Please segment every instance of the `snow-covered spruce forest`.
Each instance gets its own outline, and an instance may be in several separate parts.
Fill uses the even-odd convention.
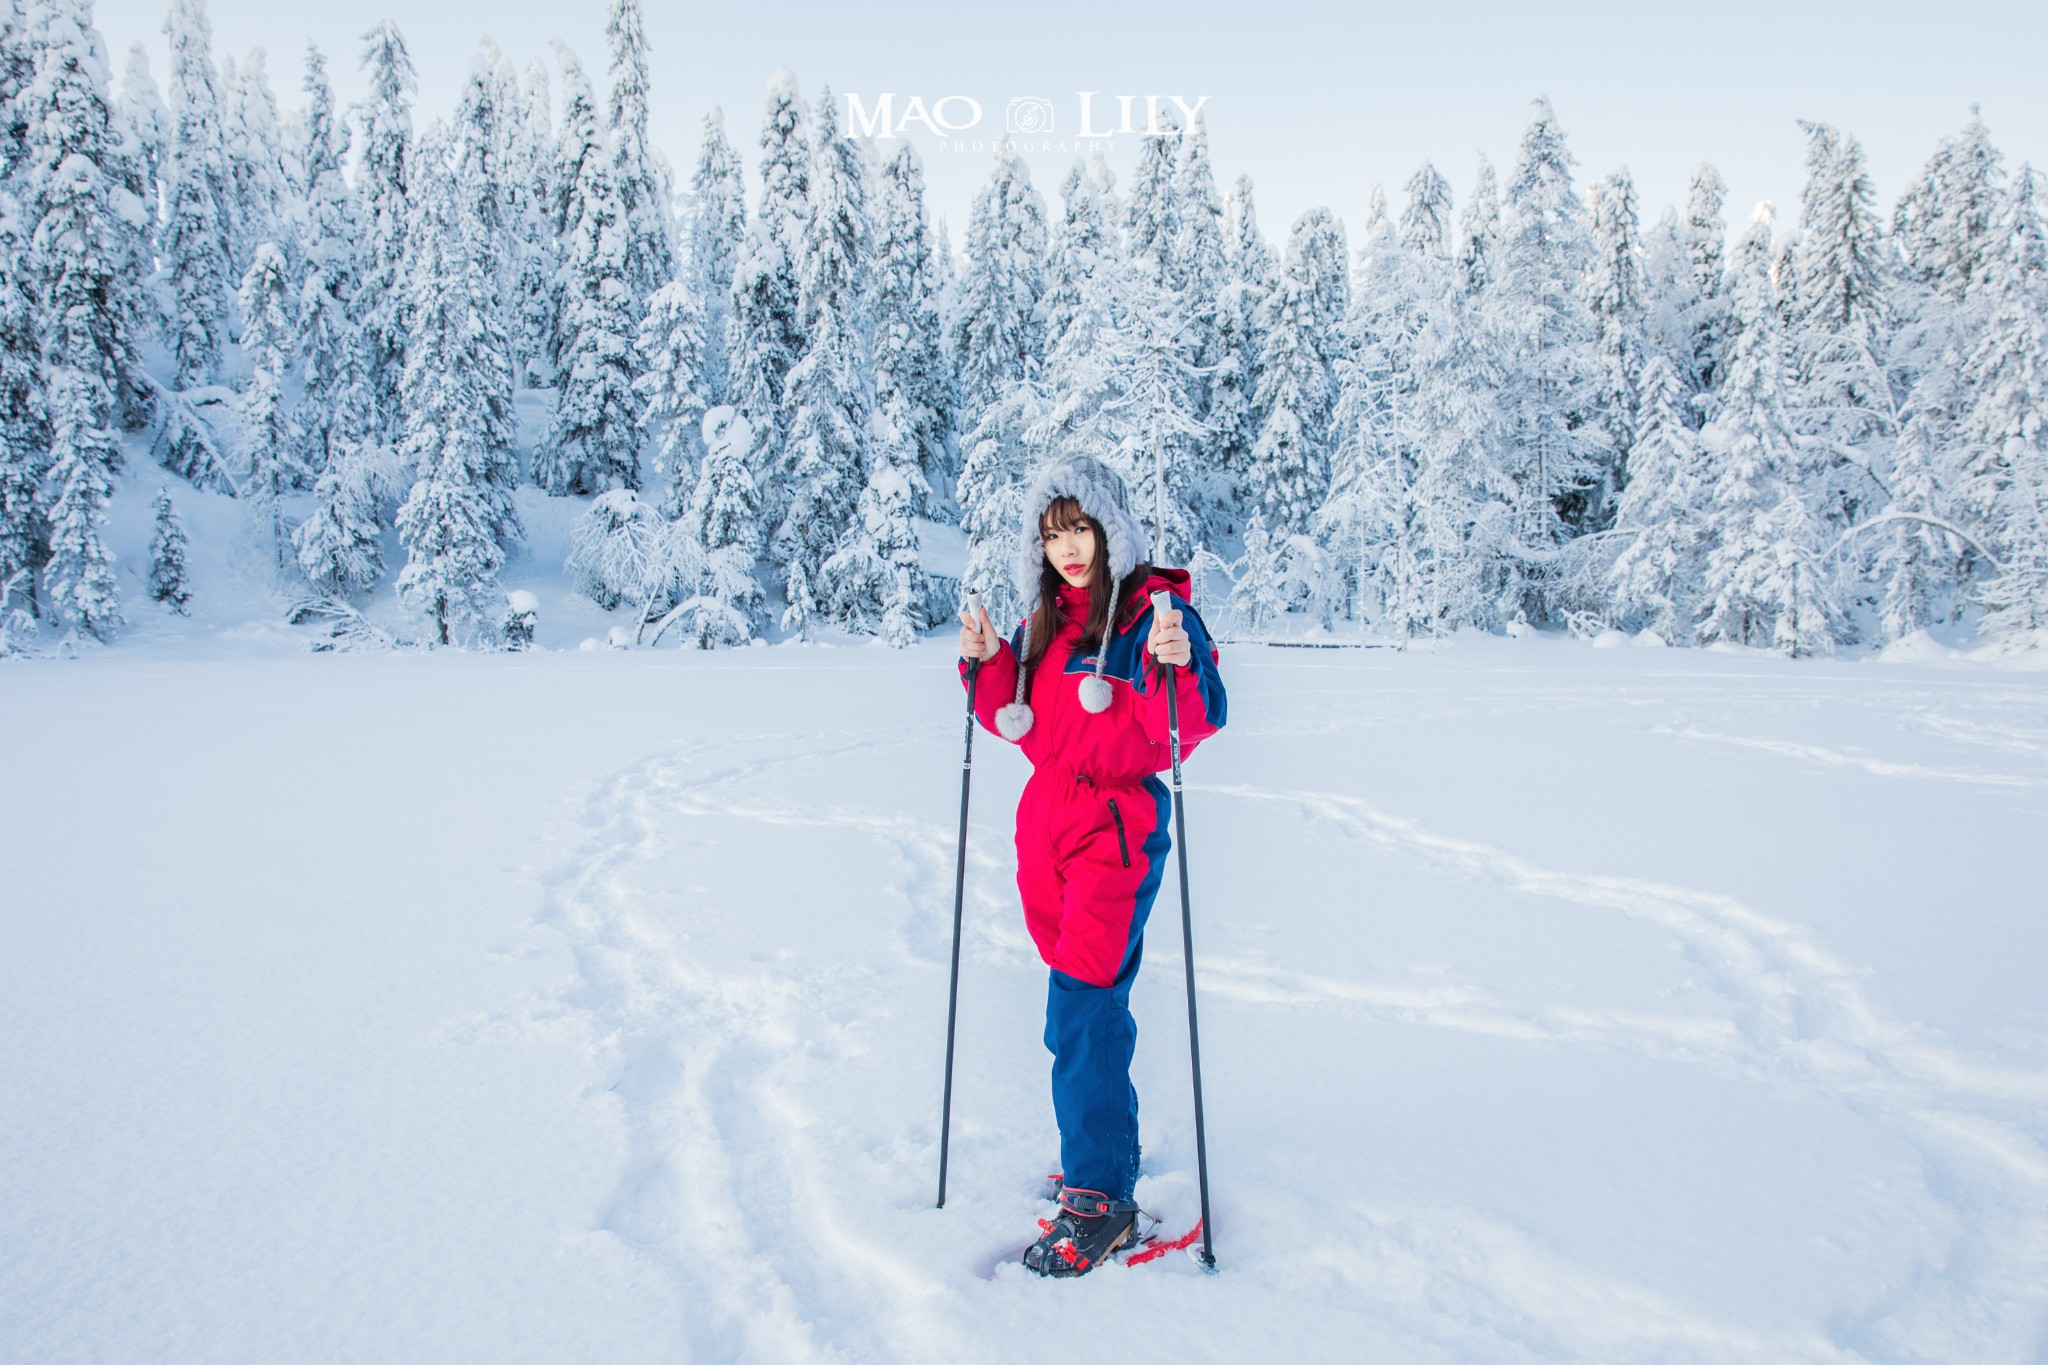
[[[444,114],[425,107],[397,24],[364,35],[365,102],[337,108],[323,53],[308,48],[290,108],[274,92],[264,53],[216,54],[202,0],[173,0],[163,82],[137,42],[117,82],[89,0],[7,0],[0,75],[0,654],[117,640],[137,614],[194,610],[182,506],[231,498],[238,515],[205,521],[275,582],[274,613],[344,641],[518,646],[534,637],[536,601],[500,582],[508,563],[537,553],[519,509],[544,493],[573,509],[562,573],[638,641],[713,647],[830,629],[905,644],[948,619],[962,580],[1014,612],[1004,564],[1023,479],[1050,453],[1091,452],[1122,470],[1168,561],[1196,566],[1203,606],[1239,635],[1324,629],[1399,641],[1463,628],[1649,632],[1671,644],[1728,642],[1805,655],[1947,627],[2007,647],[2048,639],[2048,259],[2037,172],[2006,164],[1979,120],[1944,138],[1886,211],[1853,132],[1806,123],[1809,174],[1795,214],[1726,206],[1720,176],[1700,165],[1687,202],[1645,221],[1625,167],[1587,184],[1548,102],[1538,100],[1504,180],[1482,159],[1463,198],[1428,164],[1357,226],[1312,209],[1269,242],[1246,175],[1221,188],[1200,122],[1145,138],[1127,185],[1098,158],[1067,170],[1053,206],[1015,154],[997,153],[956,254],[927,208],[914,147],[848,136],[829,88],[807,101],[788,72],[769,80],[750,187],[732,131],[713,109],[686,177],[650,144],[642,5],[611,0],[603,88],[565,45],[523,71],[487,40]],[[119,563],[105,531],[116,495],[150,502],[148,566]]]

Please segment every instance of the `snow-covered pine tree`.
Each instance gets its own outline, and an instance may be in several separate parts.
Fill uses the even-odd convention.
[[[1205,120],[1197,116],[1185,136],[1174,187],[1178,218],[1173,253],[1173,276],[1180,294],[1191,360],[1198,372],[1195,412],[1206,422],[1211,405],[1210,378],[1223,353],[1216,319],[1218,294],[1231,280],[1224,234],[1224,209],[1216,186]],[[1213,468],[1213,437],[1204,443],[1202,493],[1211,500],[1222,492],[1209,474]]]
[[[1177,218],[1172,270],[1192,334],[1191,340],[1197,363],[1205,368],[1214,363],[1216,350],[1214,315],[1216,294],[1229,281],[1230,269],[1224,234],[1224,208],[1216,185],[1205,121],[1198,116],[1186,133],[1173,187]]]
[[[654,294],[676,278],[675,236],[669,208],[672,196],[666,167],[650,144],[648,133],[648,48],[641,0],[611,0],[606,30],[611,57],[609,119],[611,178],[622,207],[621,229],[624,235],[624,281],[629,295],[629,322],[636,331]]]
[[[299,251],[296,194],[300,172],[288,166],[275,98],[268,83],[266,51],[259,47],[251,50],[243,62],[230,68],[232,79],[222,81],[223,150],[232,204],[228,211],[231,278],[240,280],[247,274],[262,243],[274,243],[295,273]]]
[[[862,496],[869,504],[862,509],[863,521],[877,523],[865,536],[879,559],[888,566],[889,578],[882,594],[883,612],[879,633],[892,648],[910,647],[930,624],[926,618],[926,606],[931,587],[923,567],[921,545],[912,514],[916,495],[901,469],[885,469],[871,479]]]
[[[2000,222],[2001,249],[1983,259],[1970,287],[1971,300],[1982,322],[1962,372],[1969,403],[1961,425],[1964,498],[1993,541],[2002,564],[1982,590],[1985,633],[2013,642],[2038,645],[2048,640],[2048,294],[2039,177],[2023,164]]]
[[[1453,194],[1449,182],[1432,164],[1425,162],[1404,188],[1408,198],[1399,222],[1399,239],[1401,246],[1427,262],[1449,260],[1455,239]]]
[[[1985,125],[1974,105],[1971,120],[1957,137],[1945,138],[1894,208],[1892,237],[1906,277],[1958,305],[1964,302],[1972,286],[2001,250],[2000,232],[2005,216],[2004,165]]]
[[[302,86],[307,102],[302,115],[301,190],[305,206],[304,273],[298,293],[299,329],[297,341],[304,391],[293,415],[293,459],[316,478],[332,464],[342,444],[363,439],[365,432],[355,432],[346,440],[337,434],[345,402],[369,399],[344,400],[342,383],[362,379],[361,335],[353,314],[359,280],[354,243],[357,216],[343,168],[348,145],[347,127],[337,121],[324,59],[318,48],[308,43]]]
[[[344,598],[370,589],[384,572],[379,512],[397,501],[389,484],[387,448],[382,445],[367,351],[355,309],[360,282],[355,253],[356,207],[342,168],[348,140],[347,126],[335,120],[323,56],[309,43],[306,59],[302,164],[306,210],[306,268],[300,291],[299,360],[303,392],[293,411],[293,448],[297,462],[315,475],[313,511],[293,532],[297,564],[318,591]]]
[[[162,486],[152,501],[153,523],[147,584],[150,597],[181,616],[189,614],[190,593],[187,581],[186,562],[187,535],[173,505],[168,486]]]
[[[1334,369],[1340,343],[1336,330],[1348,311],[1347,263],[1342,227],[1326,208],[1307,211],[1294,223],[1278,283],[1266,303],[1260,323],[1266,337],[1256,400],[1263,417],[1249,472],[1248,493],[1265,512],[1271,531],[1282,536],[1304,533],[1328,492],[1330,447],[1337,390]]]
[[[335,597],[348,597],[369,591],[383,575],[384,566],[378,490],[384,481],[378,448],[365,442],[340,449],[314,485],[314,511],[294,529],[293,538],[299,568],[316,590]],[[367,373],[354,392],[367,394]]]
[[[1255,397],[1265,337],[1260,325],[1264,304],[1278,275],[1273,255],[1258,228],[1253,184],[1249,176],[1238,177],[1228,203],[1226,249],[1229,272],[1216,298],[1217,353],[1209,378],[1208,420],[1214,482],[1204,543],[1221,544],[1241,529],[1240,505],[1261,420]]]
[[[49,555],[43,574],[43,597],[48,617],[60,626],[73,626],[104,642],[123,623],[112,558],[102,539],[106,504],[112,493],[111,471],[117,466],[118,450],[107,414],[110,402],[99,377],[86,368],[68,365],[53,368],[50,396],[51,438],[47,476]]]
[[[1870,466],[1888,464],[1888,447],[1898,427],[1898,414],[1888,375],[1893,326],[1889,254],[1875,210],[1875,197],[1859,141],[1826,125],[1806,121],[1808,178],[1802,196],[1801,230],[1796,261],[1798,310],[1787,338],[1795,377],[1794,423],[1816,450],[1819,503],[1826,521],[1837,531],[1862,518],[1885,493]]]
[[[1699,300],[1678,212],[1668,206],[1644,235],[1642,280],[1645,303],[1645,333],[1648,352],[1665,357],[1688,383],[1688,401],[1683,410],[1692,408],[1690,397],[1697,392],[1692,383],[1692,322]]]
[[[203,0],[174,0],[164,24],[170,47],[170,103],[172,123],[166,146],[164,176],[165,221],[160,240],[171,297],[168,340],[176,361],[176,383],[185,389],[213,382],[227,331],[232,269],[230,252],[232,187],[221,139],[223,111],[211,50],[211,31]]]
[[[1628,462],[1630,476],[1619,496],[1614,531],[1627,539],[1609,574],[1614,608],[1621,618],[1637,622],[1669,643],[1682,643],[1696,614],[1695,596],[1704,568],[1701,539],[1706,517],[1706,494],[1698,439],[1687,418],[1692,392],[1669,357],[1658,353],[1647,362],[1639,378],[1641,402]]]
[[[436,124],[421,139],[411,159],[415,212],[406,229],[405,277],[413,284],[407,304],[411,321],[402,386],[403,456],[418,474],[397,518],[399,538],[408,558],[396,585],[404,602],[433,618],[441,644],[490,630],[501,601],[496,576],[505,556],[500,546],[500,512],[490,474],[501,453],[494,450],[490,399],[479,390],[478,371],[494,362],[476,347],[487,326],[481,282],[469,260],[447,132]],[[510,368],[502,355],[494,363]]]
[[[699,292],[680,278],[654,293],[637,341],[641,373],[635,384],[643,403],[640,424],[655,435],[653,463],[662,492],[659,508],[671,520],[683,514],[698,480],[699,443],[703,415],[713,404],[707,380],[709,341]]]
[[[259,244],[237,294],[242,323],[242,348],[252,370],[240,397],[248,474],[241,488],[259,549],[273,569],[286,567],[292,560],[282,502],[286,490],[299,482],[282,385],[297,338],[297,292],[283,254],[273,242]]]
[[[358,305],[376,398],[376,409],[388,439],[396,439],[403,417],[399,396],[407,360],[405,348],[412,324],[405,311],[410,293],[405,272],[412,134],[411,99],[418,82],[402,36],[393,21],[384,20],[365,33],[361,63],[369,96],[357,109],[363,132],[355,179],[360,211],[357,258],[362,280]]]
[[[1335,368],[1338,384],[1330,491],[1315,516],[1314,531],[1334,562],[1348,567],[1355,610],[1366,614],[1375,589],[1380,601],[1379,621],[1404,637],[1422,624],[1408,604],[1416,597],[1410,582],[1417,566],[1412,550],[1417,464],[1415,363],[1420,331],[1448,302],[1452,288],[1452,197],[1449,184],[1426,162],[1410,180],[1398,233],[1386,214],[1383,192],[1376,185],[1355,271],[1351,313],[1345,322],[1346,340]]]
[[[1876,585],[1880,639],[1893,642],[1942,620],[1953,609],[1958,568],[1964,553],[1963,544],[1939,525],[1953,516],[1951,489],[1958,419],[1966,405],[1959,331],[1945,326],[1935,329],[1910,326],[1900,333],[1922,366],[1901,406],[1899,435],[1891,445],[1884,522],[1859,539],[1869,555],[1867,577]],[[1939,309],[1943,323],[1953,318],[1953,310]]]
[[[1263,292],[1269,292],[1278,279],[1278,261],[1258,226],[1253,180],[1247,175],[1240,175],[1235,182],[1229,207],[1226,240],[1226,254],[1235,278],[1251,285]]]
[[[784,386],[789,371],[803,351],[806,342],[800,326],[797,261],[810,210],[811,155],[803,105],[794,75],[784,68],[771,76],[764,99],[760,171],[762,183],[757,208],[733,264],[732,316],[726,399],[744,418],[756,445],[751,459],[769,523],[778,525],[789,494],[779,477],[786,468]]]
[[[523,324],[520,314],[518,288],[524,257],[525,230],[522,221],[529,211],[540,212],[540,205],[532,196],[539,186],[532,169],[543,154],[544,146],[534,147],[528,122],[527,97],[512,61],[496,43],[487,39],[481,45],[489,64],[494,106],[496,182],[493,195],[502,216],[501,228],[494,240],[493,266],[499,307],[499,322],[512,346],[516,388],[522,366]]]
[[[514,330],[511,295],[516,258],[513,189],[522,169],[511,160],[517,150],[513,133],[523,120],[514,78],[508,92],[509,64],[496,44],[485,38],[472,56],[452,122],[458,180],[467,190],[462,210],[472,240],[480,254],[478,262],[490,284],[492,307],[500,328],[510,335]]]
[[[1262,510],[1254,508],[1243,535],[1243,552],[1232,568],[1233,584],[1230,600],[1231,617],[1236,626],[1255,638],[1286,612],[1288,605],[1282,589],[1282,548],[1267,529]]]
[[[1613,500],[1628,477],[1624,457],[1636,445],[1641,377],[1647,354],[1647,316],[1639,222],[1633,179],[1624,166],[1594,186],[1592,223],[1593,258],[1589,276],[1589,303],[1594,323],[1594,345],[1599,364],[1594,410],[1606,426],[1611,454],[1606,483],[1595,496],[1599,507],[1589,518],[1590,525],[1603,526],[1613,518]]]
[[[950,240],[950,231],[945,217],[941,215],[935,220],[933,240],[933,272],[935,287],[935,296],[941,319],[942,337],[949,338],[952,334],[952,324],[957,312],[958,290],[958,274]],[[949,368],[954,368],[950,350],[948,348]]]
[[[1142,137],[1130,191],[1124,202],[1124,255],[1132,267],[1151,282],[1173,290],[1179,287],[1176,249],[1182,219],[1176,191],[1176,157],[1183,130],[1172,116],[1163,112],[1156,129],[1149,128]]]
[[[1063,211],[1059,226],[1051,235],[1044,272],[1044,292],[1040,303],[1047,353],[1057,352],[1088,302],[1084,292],[1105,263],[1122,259],[1121,239],[1115,225],[1116,203],[1113,174],[1099,153],[1085,163],[1076,157],[1061,184]]]
[[[1029,436],[1036,447],[1115,463],[1121,452],[1124,424],[1106,410],[1118,396],[1112,358],[1119,313],[1140,286],[1139,274],[1148,267],[1127,265],[1122,256],[1121,241],[1110,216],[1114,205],[1113,182],[1105,165],[1096,157],[1085,169],[1077,161],[1062,184],[1066,207],[1048,255],[1041,314],[1046,324],[1045,384],[1052,406],[1044,421]]]
[[[547,200],[551,224],[557,237],[567,236],[579,214],[578,186],[583,183],[585,163],[593,159],[606,160],[606,140],[599,120],[594,90],[576,52],[558,38],[550,43],[562,75],[562,119],[554,135],[555,153],[551,165]]]
[[[22,226],[10,186],[0,181],[0,629],[13,612],[36,609],[35,574],[48,556],[48,538],[37,496],[50,451],[50,429],[35,300],[29,290],[22,255]]]
[[[706,412],[701,429],[705,455],[687,517],[702,553],[702,576],[695,594],[679,607],[687,637],[702,648],[744,644],[756,637],[762,613],[763,594],[755,571],[762,540],[760,502],[750,465],[755,440],[744,417],[727,405]]]
[[[1112,268],[1098,283],[1114,289],[1107,311],[1111,324],[1102,338],[1100,362],[1110,395],[1101,414],[1115,447],[1111,463],[1123,473],[1136,515],[1152,534],[1150,553],[1153,563],[1186,564],[1204,539],[1205,520],[1201,514],[1203,458],[1210,431],[1201,418],[1201,373],[1192,329],[1183,310],[1185,296],[1153,281],[1146,270],[1126,263]]]
[[[875,412],[887,415],[888,426],[873,439],[890,447],[889,463],[899,464],[896,442],[905,441],[917,478],[904,480],[912,496],[911,515],[932,516],[950,504],[954,475],[952,452],[952,382],[945,351],[925,208],[922,164],[913,146],[905,141],[888,157],[878,178],[874,218],[874,253],[877,260],[873,307]]]
[[[1711,396],[1721,383],[1730,329],[1726,252],[1727,227],[1722,213],[1727,189],[1716,168],[1701,162],[1692,173],[1681,237],[1691,268],[1694,299],[1688,317],[1690,340],[1689,363],[1680,363],[1680,371],[1703,401],[1696,399],[1694,420],[1696,427],[1711,416]]]
[[[1492,284],[1496,275],[1501,229],[1498,182],[1489,158],[1481,153],[1472,194],[1468,199],[1460,221],[1457,256],[1463,275],[1463,282],[1468,293],[1479,294]]]
[[[1020,610],[1009,572],[1016,521],[1035,456],[1027,435],[1047,417],[1050,406],[1042,375],[1045,339],[1039,304],[1045,292],[1046,221],[1043,202],[1022,159],[999,151],[987,182],[977,194],[967,232],[967,268],[958,280],[951,334],[959,394],[962,463],[957,492],[970,547],[962,585],[981,590],[998,620]]]
[[[1099,160],[1085,170],[1077,162],[1065,182],[1066,210],[1047,270],[1047,387],[1053,398],[1053,410],[1029,437],[1035,446],[1064,455],[1088,455],[1106,462],[1124,477],[1140,521],[1152,525],[1158,562],[1181,563],[1201,539],[1195,446],[1204,432],[1195,409],[1199,399],[1186,321],[1179,308],[1180,296],[1160,282],[1157,262],[1125,260],[1109,215],[1114,189]],[[1162,552],[1157,542],[1162,515],[1167,549]]]
[[[457,272],[439,284],[414,282],[414,288],[458,289],[467,294],[472,317],[464,359],[484,449],[484,490],[491,528],[501,549],[509,551],[525,536],[513,498],[520,477],[513,344],[504,327],[493,276],[493,242],[480,218],[465,209],[485,197],[476,181],[482,170],[474,161],[456,159],[452,166],[454,202],[461,240]],[[459,147],[451,133],[448,148],[453,155]]]
[[[1958,611],[1981,587],[1991,562],[1930,524],[1906,520],[1905,512],[1929,513],[1945,505],[1979,542],[1991,538],[1991,528],[1981,519],[1989,505],[1972,494],[1987,487],[1966,472],[1974,457],[1964,433],[1973,377],[1966,377],[1987,318],[1985,283],[1991,261],[2004,250],[2006,175],[2000,156],[1976,111],[1960,137],[1946,138],[1900,198],[1893,215],[1890,258],[1895,264],[1888,304],[1895,325],[1888,360],[1889,378],[1903,395],[1885,525],[1852,543],[1873,556],[1867,573],[1885,587],[1879,622],[1887,635],[1918,626],[1927,585],[1954,582],[1960,592],[1949,600],[1949,610]],[[1902,482],[1914,485],[1919,497],[1902,491]]]
[[[551,386],[554,374],[551,364],[555,281],[559,269],[558,242],[552,224],[552,171],[556,155],[550,82],[545,64],[536,58],[527,68],[514,135],[512,196],[517,258],[508,325],[512,328],[517,381],[524,386]]]
[[[867,466],[867,426],[873,410],[873,378],[869,369],[870,297],[860,271],[870,257],[873,231],[869,216],[864,155],[855,140],[838,136],[835,108],[828,87],[817,102],[817,138],[810,175],[810,216],[800,241],[798,260],[799,326],[807,347],[787,376],[785,394],[789,507],[771,542],[771,551],[784,572],[789,603],[783,626],[803,632],[810,622],[797,583],[806,583],[819,604],[850,597],[824,568],[848,529]]]
[[[131,43],[124,69],[120,101],[122,114],[135,134],[145,182],[151,189],[144,199],[149,231],[153,238],[160,211],[160,190],[165,177],[165,159],[174,125],[151,70],[147,50],[140,40]]]
[[[877,634],[894,648],[911,645],[924,628],[924,601],[929,589],[922,566],[919,541],[912,516],[914,466],[886,455],[908,449],[900,444],[877,455],[860,495],[854,519],[819,572],[821,613],[856,634]]]
[[[1790,380],[1778,304],[1773,295],[1772,210],[1760,204],[1740,245],[1731,288],[1731,317],[1735,330],[1716,418],[1701,434],[1714,471],[1705,533],[1710,547],[1702,588],[1703,610],[1696,629],[1699,640],[1773,646],[1795,657],[1831,649],[1837,610],[1819,560],[1819,523],[1807,508],[1798,477],[1800,461],[1787,403]]]
[[[1547,615],[1550,605],[1528,557],[1545,553],[1578,530],[1597,526],[1601,488],[1611,485],[1615,454],[1607,428],[1598,420],[1601,368],[1585,281],[1594,251],[1586,211],[1572,178],[1573,160],[1547,98],[1536,100],[1508,192],[1493,295],[1508,346],[1505,403],[1520,455],[1513,539],[1495,550],[1509,570],[1508,591],[1531,616]]]
[[[631,300],[623,284],[627,267],[624,211],[594,118],[576,112],[589,106],[588,87],[572,57],[562,48],[565,92],[573,118],[564,128],[564,166],[575,165],[576,177],[557,200],[562,228],[562,261],[558,278],[558,386],[555,410],[534,456],[534,482],[554,495],[599,493],[612,488],[640,488],[638,416],[640,404],[632,389],[639,372]]]
[[[1020,158],[999,151],[986,184],[977,194],[967,234],[968,268],[959,282],[954,337],[962,428],[971,431],[988,408],[1004,399],[1027,368],[1043,360],[1046,340],[1039,307],[1046,288],[1044,268],[1048,239],[1043,201],[1030,181],[1028,168]]]
[[[1033,359],[983,406],[978,419],[963,440],[963,462],[958,491],[969,548],[961,585],[982,592],[993,622],[1019,620],[1028,605],[1019,601],[1013,582],[1015,539],[1027,486],[1044,451],[1033,438],[1047,426],[1052,406],[1040,375],[1039,362]]]
[[[732,311],[732,282],[736,260],[746,234],[745,195],[741,163],[726,134],[721,110],[715,107],[706,115],[698,160],[691,181],[688,226],[688,278],[704,322],[706,348],[703,381],[713,402],[726,402]]]
[[[23,174],[26,166],[29,129],[26,106],[20,100],[34,78],[35,52],[31,39],[27,0],[0,0],[0,183],[11,183]]]
[[[38,324],[48,387],[50,435],[44,503],[49,539],[43,599],[51,618],[104,640],[121,624],[117,585],[101,532],[119,456],[114,427],[124,408],[122,394],[144,392],[134,305],[141,293],[139,236],[145,209],[132,190],[134,145],[110,100],[104,42],[92,24],[89,0],[39,0],[31,16],[36,61],[33,80],[20,98],[29,127],[23,188],[27,223],[31,224],[27,273],[40,304]]]
[[[1459,625],[1497,626],[1501,621],[1500,586],[1507,572],[1489,553],[1512,514],[1514,451],[1501,401],[1503,348],[1484,293],[1468,293],[1470,241],[1462,226],[1452,230],[1449,189],[1427,166],[1410,182],[1397,250],[1383,239],[1368,243],[1360,288],[1368,294],[1353,316],[1360,335],[1346,372],[1345,435],[1362,449],[1347,453],[1346,491],[1357,499],[1352,509],[1334,496],[1323,520],[1330,525],[1345,511],[1368,540],[1369,588],[1378,601],[1378,629],[1398,640]],[[1357,389],[1363,382],[1382,395],[1360,434]],[[1331,550],[1342,551],[1341,537],[1332,535]]]

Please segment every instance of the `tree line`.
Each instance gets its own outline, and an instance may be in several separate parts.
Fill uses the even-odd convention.
[[[928,574],[920,545],[936,522],[965,529],[965,582],[1014,612],[1006,566],[1031,470],[1055,454],[1090,453],[1122,472],[1163,562],[1192,564],[1242,632],[1347,621],[1387,639],[1555,622],[1812,653],[1956,622],[2020,643],[2048,631],[2048,247],[2033,169],[2010,170],[1974,115],[1882,214],[1857,140],[1836,127],[1804,123],[1808,176],[1792,227],[1761,205],[1730,241],[1720,176],[1699,166],[1685,204],[1645,224],[1626,168],[1584,186],[1553,110],[1537,100],[1505,185],[1483,158],[1461,206],[1436,167],[1420,167],[1393,208],[1377,188],[1356,240],[1327,208],[1301,214],[1277,248],[1261,233],[1249,176],[1220,191],[1202,122],[1144,138],[1127,188],[1099,156],[1071,165],[1052,211],[1019,156],[999,145],[956,254],[928,212],[915,148],[843,135],[830,89],[807,102],[787,71],[767,84],[750,198],[741,159],[714,109],[686,184],[648,139],[649,55],[640,0],[610,0],[603,96],[565,45],[521,71],[486,39],[448,115],[416,126],[417,79],[399,28],[384,21],[363,37],[364,100],[338,110],[320,51],[307,48],[296,107],[280,110],[262,53],[216,58],[203,0],[173,0],[165,89],[136,43],[117,91],[89,0],[0,0],[0,650],[52,628],[109,640],[124,622],[104,521],[121,462],[144,452],[173,479],[235,498],[280,583],[342,614],[391,589],[443,644],[531,638],[498,577],[521,543],[520,487],[582,502],[565,573],[601,606],[634,611],[644,634],[711,647],[827,627],[906,644],[948,616],[959,582]],[[149,595],[183,611],[185,535],[167,486],[156,498]],[[529,444],[516,417],[520,394],[538,395],[548,417]]]

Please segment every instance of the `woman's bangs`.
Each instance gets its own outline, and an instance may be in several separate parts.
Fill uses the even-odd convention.
[[[1063,496],[1055,499],[1047,506],[1040,519],[1041,537],[1061,532],[1073,532],[1088,526],[1088,518],[1076,499]]]

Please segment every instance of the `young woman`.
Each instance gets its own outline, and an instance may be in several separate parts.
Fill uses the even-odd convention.
[[[982,725],[1020,746],[1034,767],[1017,810],[1018,881],[1028,930],[1051,973],[1044,1040],[1052,1055],[1052,1096],[1060,1134],[1063,1178],[1057,1218],[1040,1221],[1044,1236],[1023,1255],[1026,1267],[1053,1277],[1083,1274],[1133,1236],[1137,1207],[1132,1200],[1139,1167],[1137,1098],[1129,1074],[1137,1030],[1127,1002],[1140,959],[1144,926],[1166,868],[1171,795],[1155,774],[1169,768],[1168,667],[1176,687],[1183,758],[1225,722],[1225,697],[1214,649],[1187,599],[1189,575],[1140,563],[1145,538],[1116,475],[1095,460],[1069,459],[1046,470],[1026,498],[1015,567],[1017,588],[1031,610],[1010,642],[997,637],[985,612],[962,615],[960,672],[979,659],[974,708]],[[1173,594],[1173,609],[1155,615],[1149,595],[1162,588]]]

